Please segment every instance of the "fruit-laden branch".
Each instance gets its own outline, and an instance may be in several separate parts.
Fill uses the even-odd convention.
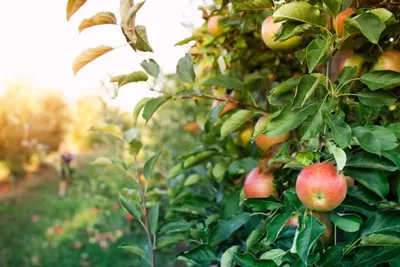
[[[183,99],[200,98],[214,100],[225,102],[225,101],[237,104],[240,106],[252,108],[261,111],[265,113],[268,111],[258,106],[253,105],[244,103],[241,102],[233,99],[227,99],[215,97],[210,95],[200,94],[194,94],[180,95],[176,95],[160,90],[159,90],[152,88],[151,91],[158,92],[163,94],[172,96],[172,98],[177,99]]]

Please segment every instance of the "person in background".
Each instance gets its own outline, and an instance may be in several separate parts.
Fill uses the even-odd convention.
[[[60,166],[61,164],[60,174],[59,195],[59,196],[64,197],[66,196],[67,192],[68,183],[69,183],[72,177],[73,173],[73,169],[71,165],[72,161],[76,158],[75,157],[69,150],[65,148],[61,150],[61,159]]]

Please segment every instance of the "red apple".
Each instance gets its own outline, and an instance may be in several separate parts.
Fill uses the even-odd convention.
[[[184,130],[190,132],[198,132],[196,131],[200,130],[199,124],[196,122],[193,122],[189,123],[185,123],[183,126]]]
[[[379,56],[377,61],[373,66],[371,70],[372,71],[389,70],[393,71],[400,72],[400,51],[392,50],[383,53]]]
[[[223,30],[220,24],[220,20],[224,18],[223,16],[217,15],[219,16],[214,16],[210,17],[207,23],[208,33],[214,37],[217,37],[221,35],[223,32]]]
[[[265,19],[262,25],[261,34],[264,42],[270,49],[275,50],[288,50],[292,49],[296,47],[302,42],[303,38],[302,36],[295,36],[284,41],[278,43],[274,40],[276,36],[276,34],[283,23],[284,22],[279,22],[275,23],[274,18],[271,16]]]
[[[326,229],[322,236],[321,235],[320,240],[324,245],[328,245],[331,240],[333,231],[333,226],[329,218],[327,213],[323,213],[312,211],[310,211],[309,214],[317,218],[321,223],[325,225]],[[297,229],[299,226],[299,221],[298,223],[299,215],[300,214],[295,214],[286,222],[285,226],[289,226],[292,225],[296,227]]]
[[[296,186],[296,193],[303,204],[309,209],[317,211],[331,211],[341,204],[345,198],[347,193],[347,183],[343,174],[338,174],[337,170],[332,163],[321,163],[317,164],[314,164],[304,168],[297,177]]]
[[[273,194],[278,199],[278,193],[275,187],[274,182],[274,178],[272,174],[268,173],[266,174],[261,172],[259,168],[257,167],[248,174],[244,183],[244,193],[246,198],[265,198]]]
[[[228,102],[224,108],[219,115],[220,116],[221,116],[227,112],[233,109],[238,108],[238,104],[232,102]],[[212,104],[212,107],[213,109],[217,107],[223,101],[215,100],[214,100]],[[232,97],[230,95],[226,94],[220,97],[222,99],[232,99]]]
[[[344,21],[356,12],[356,8],[351,7],[338,14],[335,21],[334,26],[336,30],[338,37],[342,37],[344,32]]]
[[[357,76],[359,76],[361,72],[364,62],[364,58],[359,55],[355,54],[354,52],[350,50],[351,51],[346,51],[341,58],[338,65],[338,73],[341,73],[344,67],[357,67],[356,77]]]
[[[277,144],[287,141],[290,137],[290,132],[288,132],[281,135],[272,137],[273,136],[269,136],[262,134],[255,139],[255,142],[259,148],[265,151],[269,150],[271,147]],[[259,119],[256,125],[257,128],[257,125],[267,118],[268,115],[265,115]]]

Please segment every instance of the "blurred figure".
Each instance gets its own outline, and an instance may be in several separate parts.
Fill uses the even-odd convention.
[[[69,183],[72,177],[73,173],[72,163],[75,158],[75,157],[70,151],[65,144],[61,144],[60,147],[61,156],[60,169],[60,177],[59,192],[59,196],[64,197],[66,196],[67,192],[68,183]]]

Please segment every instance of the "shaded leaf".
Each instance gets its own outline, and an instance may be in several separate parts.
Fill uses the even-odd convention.
[[[133,125],[136,126],[137,124],[137,120],[140,112],[146,104],[151,98],[147,97],[143,98],[142,98],[136,105],[133,112]]]
[[[149,59],[147,60],[143,60],[140,64],[147,73],[152,76],[156,78],[157,78],[160,72],[160,68],[156,61],[153,59]]]
[[[141,219],[141,213],[138,207],[138,204],[127,198],[122,194],[119,194],[119,200],[121,205],[124,210],[135,218],[139,220]]]
[[[137,25],[135,28],[135,29],[137,40],[135,44],[136,48],[141,51],[148,52],[153,52],[153,50],[148,41],[146,30],[146,28],[145,27],[141,25]]]
[[[377,264],[385,262],[393,259],[397,257],[400,253],[400,247],[366,247],[362,248],[355,254],[354,259],[352,266],[376,266]]]
[[[220,75],[210,78],[203,83],[203,86],[220,86],[224,88],[232,89],[236,89],[241,90],[245,89],[245,84],[240,80],[234,77],[233,77],[226,75]]]
[[[330,127],[332,131],[333,136],[335,143],[339,145],[341,148],[345,148],[350,146],[352,134],[352,131],[349,125],[344,122],[344,120],[337,116],[336,116],[328,114],[325,117],[325,121]]]
[[[249,198],[245,200],[244,204],[248,207],[249,207],[254,211],[260,211],[273,210],[285,206],[280,202],[272,195],[268,196],[270,197],[262,198]]]
[[[290,214],[295,213],[293,212],[298,212],[305,207],[303,205],[301,202],[297,196],[298,195],[294,192],[286,191],[284,193],[284,202],[287,209]]]
[[[312,75],[304,75],[301,79],[296,89],[295,97],[294,97],[292,105],[292,110],[296,108],[300,108],[304,106],[306,102],[313,93],[319,84],[323,76],[319,75],[316,77]]]
[[[221,257],[221,263],[220,261],[221,267],[235,267],[235,262],[233,258],[233,255],[234,253],[239,251],[240,247],[238,246],[232,246],[223,253]]]
[[[341,229],[346,232],[355,232],[359,230],[362,223],[362,219],[358,215],[350,214],[339,214],[335,212],[329,212],[329,217],[334,224],[340,229]]]
[[[367,236],[373,234],[381,233],[386,232],[391,232],[389,231],[400,233],[400,222],[398,219],[400,215],[400,212],[394,211],[380,211],[373,213],[373,214],[367,221],[363,226],[361,232],[361,236]]]
[[[212,245],[216,245],[222,241],[230,237],[232,233],[233,233],[250,220],[250,214],[248,213],[244,213],[237,215],[230,218],[226,220],[220,220],[210,233],[209,243]]]
[[[280,266],[283,262],[283,259],[287,252],[283,250],[278,248],[279,249],[273,249],[262,254],[260,258],[261,259],[266,260],[270,260],[274,261],[276,265]]]
[[[144,108],[142,116],[146,121],[150,120],[150,119],[157,109],[167,101],[173,97],[170,96],[160,96],[162,97],[153,98],[147,101],[145,105],[144,104]]]
[[[288,220],[291,216],[287,214],[276,214],[271,220],[268,224],[267,227],[267,236],[265,240],[266,245],[273,244],[285,225]]]
[[[375,44],[378,44],[381,33],[383,32],[386,27],[384,23],[381,21],[379,17],[371,13],[364,13],[353,18],[349,18],[345,20],[345,24],[349,25],[354,28],[359,29],[356,31],[350,30],[351,33],[357,33],[357,31],[361,32],[369,41]]]
[[[266,230],[267,220],[261,220],[261,221],[257,227],[257,228],[252,231],[246,240],[246,251],[249,251],[262,237],[265,234]]]
[[[149,180],[150,178],[156,163],[157,163],[157,161],[161,155],[161,153],[157,153],[148,160],[146,162],[143,169],[143,173],[146,179]]]
[[[397,170],[397,166],[391,161],[385,158],[378,156],[378,155],[365,152],[360,152],[348,160],[347,166],[350,167],[367,168],[386,171],[393,171]]]
[[[365,90],[357,94],[358,97],[361,103],[367,106],[375,107],[390,106],[395,103],[396,99],[396,97],[392,94],[382,89],[381,90],[375,91],[369,91]]]
[[[157,231],[158,229],[159,211],[160,207],[160,203],[158,201],[151,209],[148,215],[148,219],[149,223],[150,233],[154,235]]]
[[[389,187],[387,174],[378,170],[370,169],[366,169],[346,167],[344,171],[346,175],[354,178],[358,182],[366,187],[378,195],[383,198],[389,193]]]
[[[243,267],[276,267],[277,265],[271,260],[259,260],[255,259],[253,255],[250,253],[241,254],[239,253],[235,253],[234,252],[233,257],[237,264],[238,264]]]
[[[362,238],[360,244],[364,246],[395,246],[399,247],[400,245],[400,238],[397,237],[392,235],[378,234],[371,234],[373,235],[366,236]]]
[[[211,246],[207,245],[201,245],[189,251],[178,254],[177,259],[180,260],[194,264],[210,264],[218,261],[218,258],[214,250]]]
[[[317,264],[319,266],[328,267],[337,265],[342,259],[344,255],[343,248],[344,250],[344,248],[343,244],[339,244],[328,248],[324,254],[321,257]]]
[[[181,234],[176,234],[172,235],[170,234],[166,234],[168,235],[163,235],[157,238],[157,248],[165,247],[170,245],[173,244],[179,243],[185,241],[187,241],[188,237],[187,235]]]
[[[193,64],[192,57],[188,52],[184,57],[179,60],[178,63],[176,70],[178,77],[183,81],[187,83],[194,83],[195,79],[195,73],[193,68]]]
[[[151,265],[150,261],[146,258],[146,254],[144,250],[135,244],[122,244],[117,247],[120,248],[124,250],[128,251],[135,254],[139,256],[146,262],[147,266],[151,266]]]
[[[400,73],[398,72],[388,70],[385,70],[381,71],[375,71],[364,74],[360,79],[360,80],[363,84],[367,85],[369,89],[374,90],[376,90],[380,88],[395,87],[400,86]]]
[[[306,57],[309,73],[311,73],[317,65],[322,64],[323,64],[326,59],[328,58],[327,56],[327,52],[331,43],[327,40],[323,39],[315,39],[307,46],[306,53]]]

